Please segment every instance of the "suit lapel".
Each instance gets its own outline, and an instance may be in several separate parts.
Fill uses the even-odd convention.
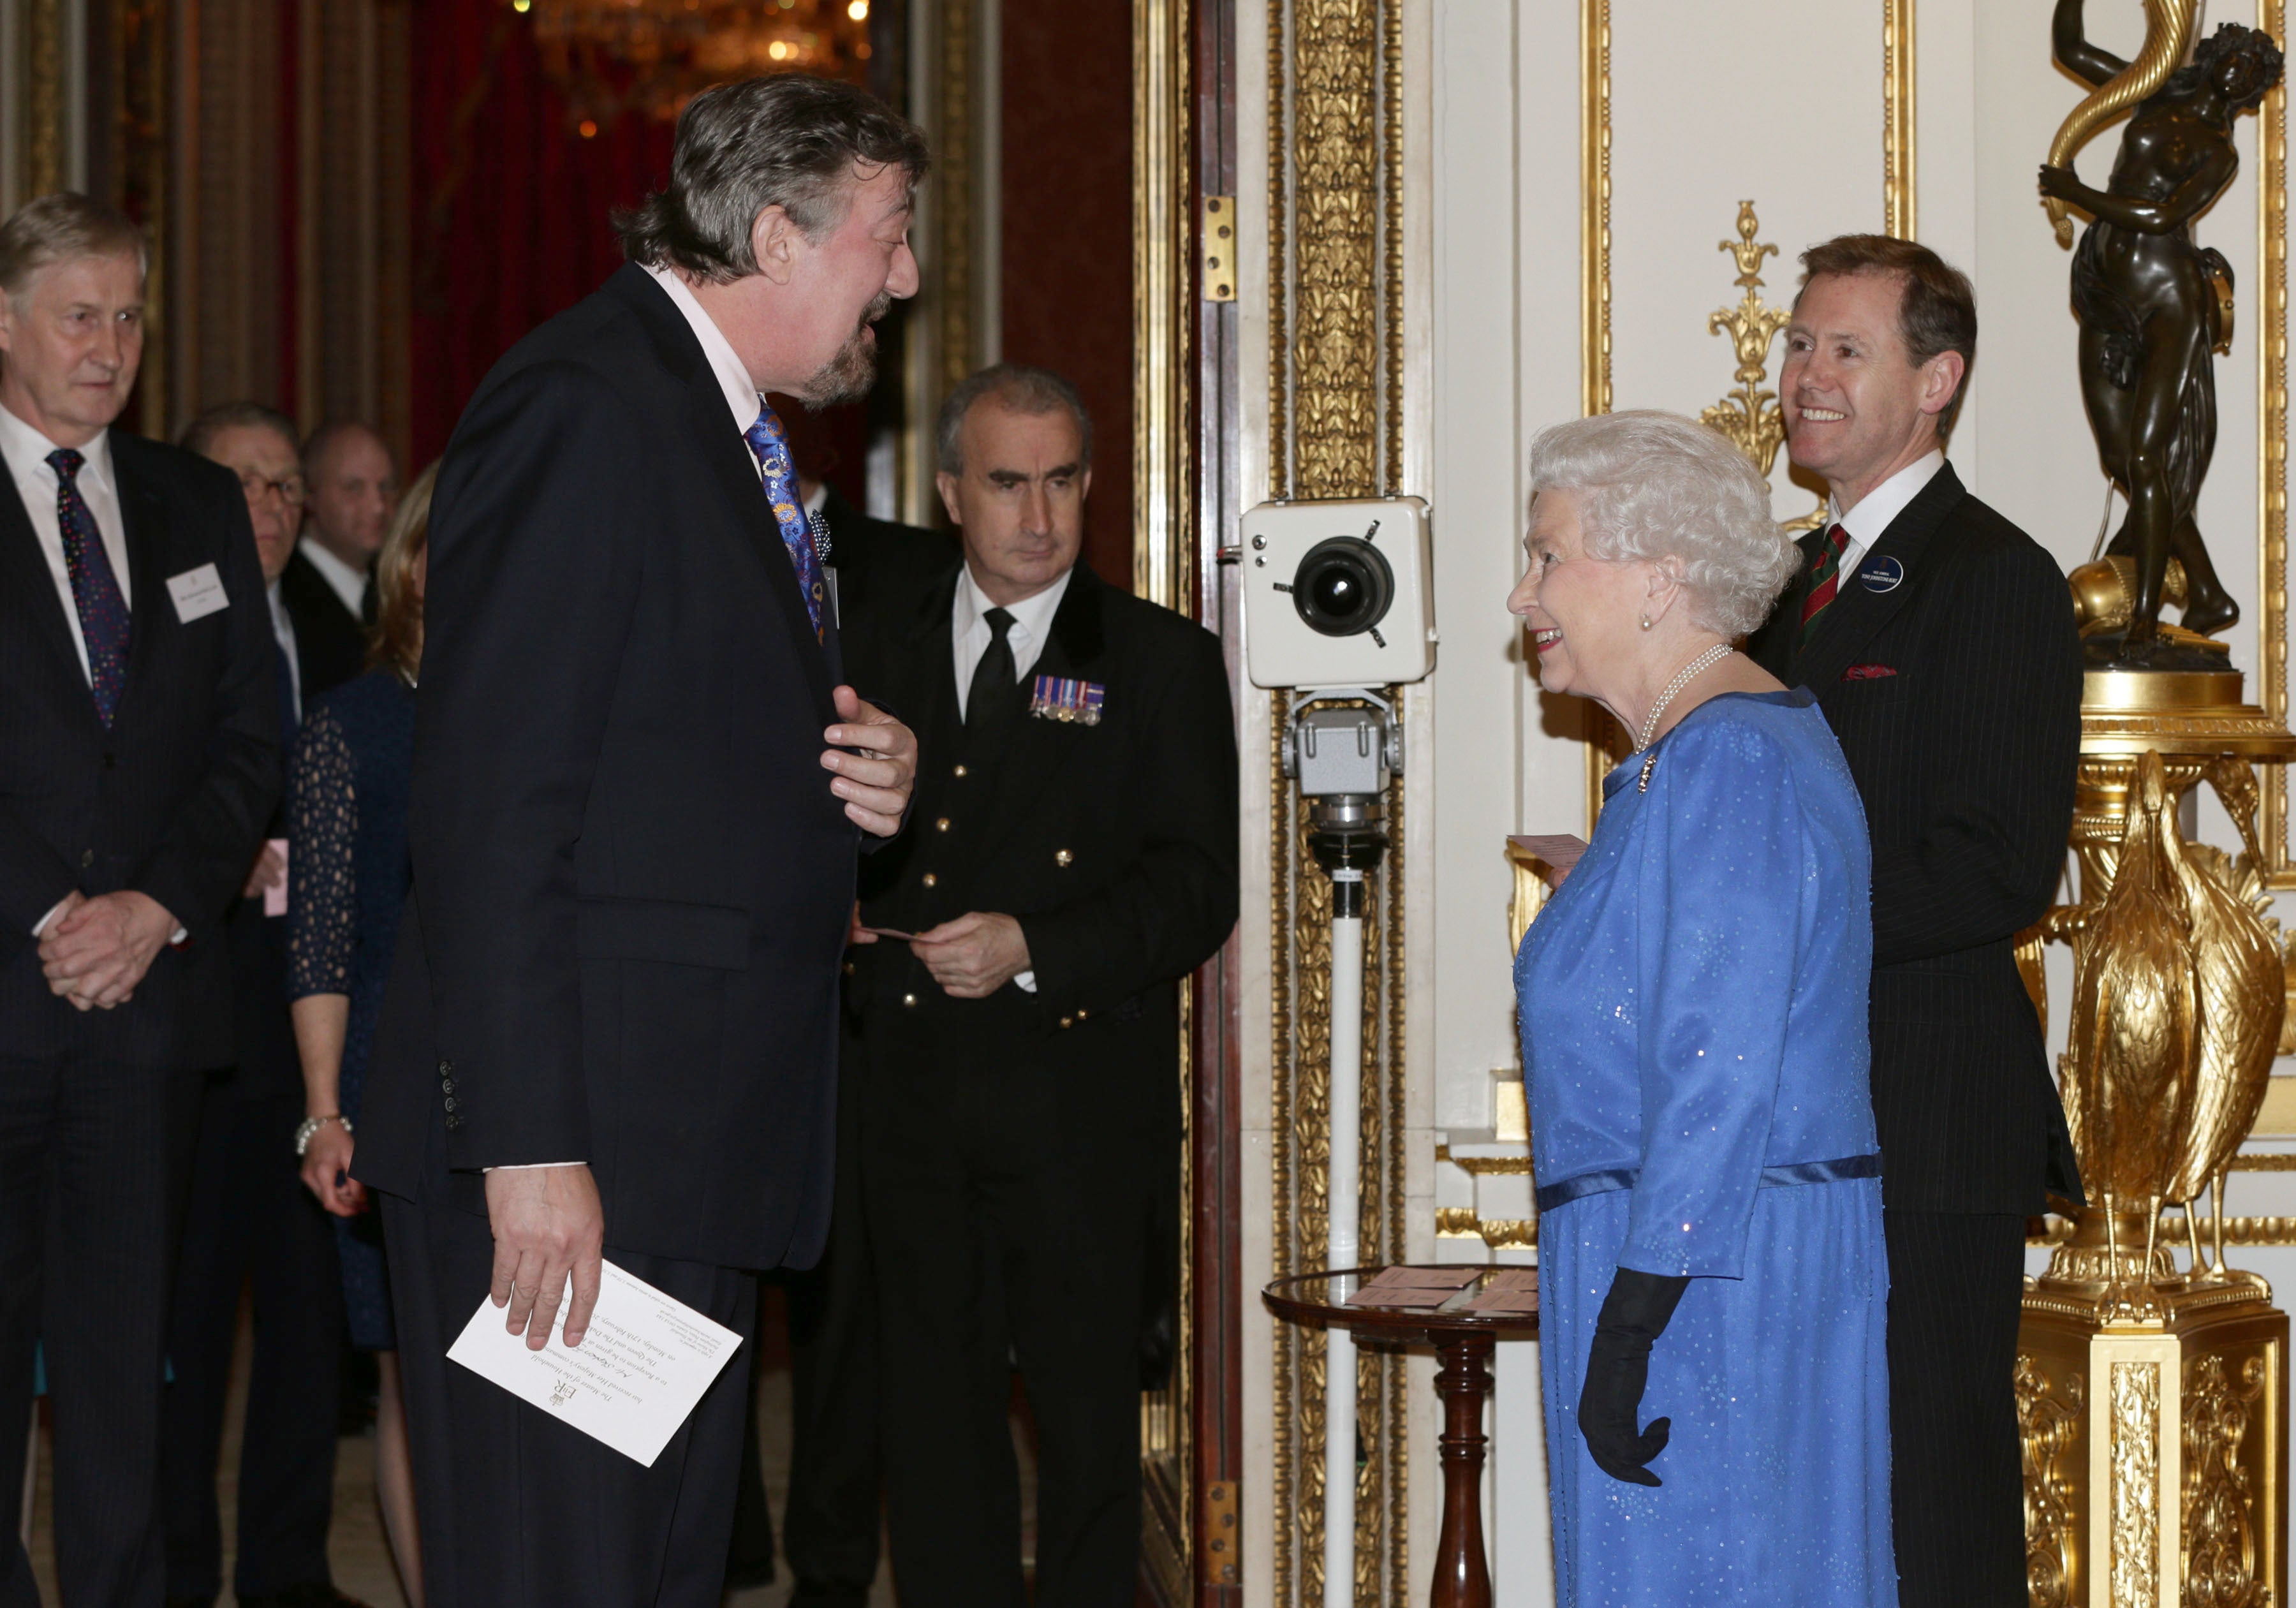
[[[999,757],[992,811],[982,841],[983,861],[1026,817],[1029,797],[1054,793],[1089,729],[1023,713],[1008,731],[1004,751]],[[1040,676],[1086,678],[1102,670],[1104,645],[1099,581],[1080,558],[1053,619],[1046,644],[1020,685],[1025,690]]]
[[[627,264],[608,283],[652,332],[666,365],[685,387],[689,430],[708,472],[764,569],[767,585],[791,631],[796,656],[821,710],[832,710],[833,648],[816,635],[787,550],[761,486],[756,459],[732,424],[722,390],[695,335],[675,304],[642,268]]]
[[[1949,463],[1939,469],[1860,559],[1860,570],[1878,557],[1894,558],[1904,569],[1904,578],[1889,591],[1873,592],[1853,577],[1846,577],[1835,601],[1821,617],[1810,640],[1795,657],[1788,683],[1807,685],[1822,698],[1840,679],[1842,672],[1908,600],[1921,583],[1921,570],[1939,522],[1968,495]]]
[[[123,521],[123,537],[127,554],[134,603],[130,611],[130,640],[127,669],[121,697],[123,703],[148,671],[162,621],[158,611],[168,606],[164,553],[168,528],[165,504],[136,477],[115,437],[112,458]]]
[[[70,677],[86,691],[86,677],[74,646],[48,563],[12,478],[0,496],[0,595],[20,598],[34,629],[50,646]],[[91,696],[86,701],[90,719],[94,718],[94,703]]]

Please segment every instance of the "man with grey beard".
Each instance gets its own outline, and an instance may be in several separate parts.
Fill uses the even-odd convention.
[[[679,118],[669,186],[617,222],[629,262],[596,294],[526,338],[480,387],[442,461],[430,518],[425,639],[410,810],[414,888],[374,1049],[354,1174],[382,1194],[430,1607],[717,1608],[736,1492],[747,1359],[723,1370],[652,1464],[644,1466],[450,1361],[445,1353],[480,1306],[531,1349],[586,1343],[606,1261],[747,1338],[758,1269],[810,1266],[824,1243],[834,1152],[838,980],[862,839],[900,830],[917,752],[913,734],[844,686],[835,608],[800,508],[786,433],[762,393],[830,404],[867,385],[874,367],[873,316],[919,286],[906,230],[927,154],[919,132],[858,88],[783,74],[708,89]]]

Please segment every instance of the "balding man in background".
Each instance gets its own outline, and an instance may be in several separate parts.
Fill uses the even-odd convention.
[[[0,1424],[12,1442],[29,1421],[36,1341],[43,1342],[55,1418],[54,1535],[62,1600],[74,1608],[158,1608],[165,1575],[156,1504],[170,1210],[201,1070],[232,1060],[231,977],[221,922],[244,885],[282,785],[275,646],[245,500],[231,472],[187,453],[112,428],[133,390],[143,346],[146,243],[132,221],[87,196],[62,193],[28,203],[0,231]],[[20,1538],[0,1542],[0,1608],[35,1608],[40,1599]],[[24,1464],[0,1457],[0,1512],[18,1512]]]
[[[389,448],[375,431],[361,423],[340,421],[323,424],[305,441],[300,456],[307,489],[301,538],[279,582],[299,639],[300,677],[305,695],[315,698],[362,671],[376,603],[372,570],[398,494],[398,472]]]
[[[287,999],[286,827],[283,803],[225,927],[234,980],[233,1061],[206,1079],[167,1344],[173,1374],[162,1420],[160,1505],[167,1546],[168,1608],[211,1608],[221,1587],[222,1539],[217,1477],[242,1289],[251,1286],[253,1336],[238,1474],[234,1588],[240,1608],[337,1608],[351,1601],[332,1587],[327,1555],[337,1432],[341,1292],[334,1236],[325,1214],[299,1180],[304,1095]],[[274,685],[283,729],[291,742],[308,693],[299,672],[298,633],[283,600],[281,578],[295,551],[305,493],[296,432],[289,419],[263,405],[242,401],[208,410],[183,435],[184,447],[236,474],[254,533],[275,644]]]

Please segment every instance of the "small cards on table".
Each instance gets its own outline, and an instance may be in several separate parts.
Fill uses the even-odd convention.
[[[1384,1268],[1346,1298],[1349,1305],[1401,1309],[1431,1309],[1442,1304],[1477,1278],[1483,1269],[1472,1266],[1445,1268],[1398,1266]]]
[[[1486,1278],[1480,1292],[1460,1310],[1478,1312],[1531,1314],[1539,1310],[1537,1268],[1503,1268],[1491,1272]]]
[[[1346,1298],[1348,1305],[1398,1310],[1531,1315],[1538,1310],[1537,1269],[1467,1265],[1442,1267],[1393,1266],[1382,1270]]]
[[[447,1352],[447,1358],[649,1468],[742,1342],[742,1336],[607,1261],[598,1300],[580,1346],[570,1349],[563,1341],[563,1304],[546,1348],[530,1350],[525,1336],[507,1333],[505,1311],[486,1298]]]

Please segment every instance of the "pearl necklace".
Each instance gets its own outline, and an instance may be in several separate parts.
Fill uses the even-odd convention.
[[[1644,723],[1635,748],[1646,754],[1638,782],[1638,792],[1646,792],[1656,756],[1650,747],[1660,717],[1676,696],[1702,672],[1731,655],[1733,650],[1727,643],[1718,643],[1693,659],[1680,670],[1655,701]]]

